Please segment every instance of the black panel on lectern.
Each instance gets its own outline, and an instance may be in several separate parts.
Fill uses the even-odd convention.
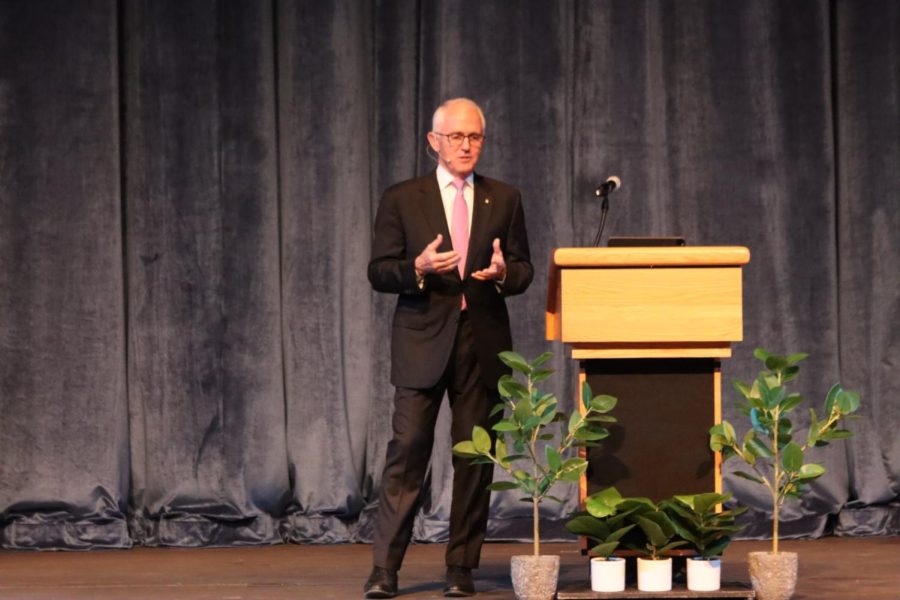
[[[715,491],[714,453],[708,447],[708,430],[714,423],[714,374],[720,366],[718,359],[610,359],[581,361],[594,394],[611,394],[620,400],[612,413],[619,422],[609,427],[611,434],[600,447],[590,449],[588,454],[589,464],[587,472],[588,495],[613,484],[624,496],[644,496],[656,501],[678,494],[689,494]]]

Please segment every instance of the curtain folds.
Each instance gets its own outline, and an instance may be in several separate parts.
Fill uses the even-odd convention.
[[[516,350],[532,357],[550,348],[557,373],[547,385],[571,411],[576,374],[563,346],[543,340],[548,258],[555,247],[591,244],[600,215],[592,191],[608,174],[621,176],[605,232],[615,235],[682,235],[693,245],[747,245],[753,255],[744,275],[745,337],[723,370],[725,417],[739,421],[729,381],[756,377],[752,348],[809,353],[796,386],[817,409],[834,381],[861,392],[864,403],[851,440],[815,451],[829,472],[782,515],[783,536],[900,534],[900,379],[900,8],[891,0],[779,2],[609,0],[542,3],[484,0],[236,3],[217,0],[0,1],[0,547],[70,549],[368,541],[390,426],[389,337],[394,298],[372,292],[365,277],[373,220],[381,189],[434,167],[424,148],[433,109],[445,97],[472,96],[487,113],[487,144],[478,170],[521,188],[537,275],[529,292],[509,302]],[[429,488],[415,526],[416,540],[446,539],[451,480],[449,422],[439,423]],[[510,493],[492,496],[491,539],[529,538],[531,510]],[[767,500],[726,462],[726,488],[751,507],[745,536],[768,536]],[[566,538],[560,522],[577,506],[576,490],[568,488],[562,505],[543,506],[546,539]]]

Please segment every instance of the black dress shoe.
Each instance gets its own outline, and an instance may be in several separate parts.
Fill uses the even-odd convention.
[[[446,573],[446,586],[443,592],[444,596],[449,597],[466,597],[475,595],[475,589],[470,568],[457,566],[448,566]]]
[[[397,595],[398,588],[397,577],[397,571],[374,566],[364,588],[365,598],[370,599],[377,599],[392,598]]]

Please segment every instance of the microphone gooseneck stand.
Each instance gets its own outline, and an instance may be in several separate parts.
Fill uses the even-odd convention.
[[[607,218],[609,207],[609,190],[605,190],[600,194],[601,200],[601,215],[599,227],[593,243],[594,248],[600,246],[603,231]]]

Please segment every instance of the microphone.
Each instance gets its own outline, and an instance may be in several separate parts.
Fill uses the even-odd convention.
[[[621,179],[617,176],[609,176],[605,182],[596,188],[595,193],[597,197],[602,199],[601,206],[601,218],[597,233],[594,239],[594,247],[599,246],[602,238],[602,234],[606,223],[609,206],[609,194],[615,190],[621,188]]]
[[[594,193],[598,197],[604,197],[615,190],[621,188],[621,179],[617,176],[610,176],[604,183],[597,187]]]

